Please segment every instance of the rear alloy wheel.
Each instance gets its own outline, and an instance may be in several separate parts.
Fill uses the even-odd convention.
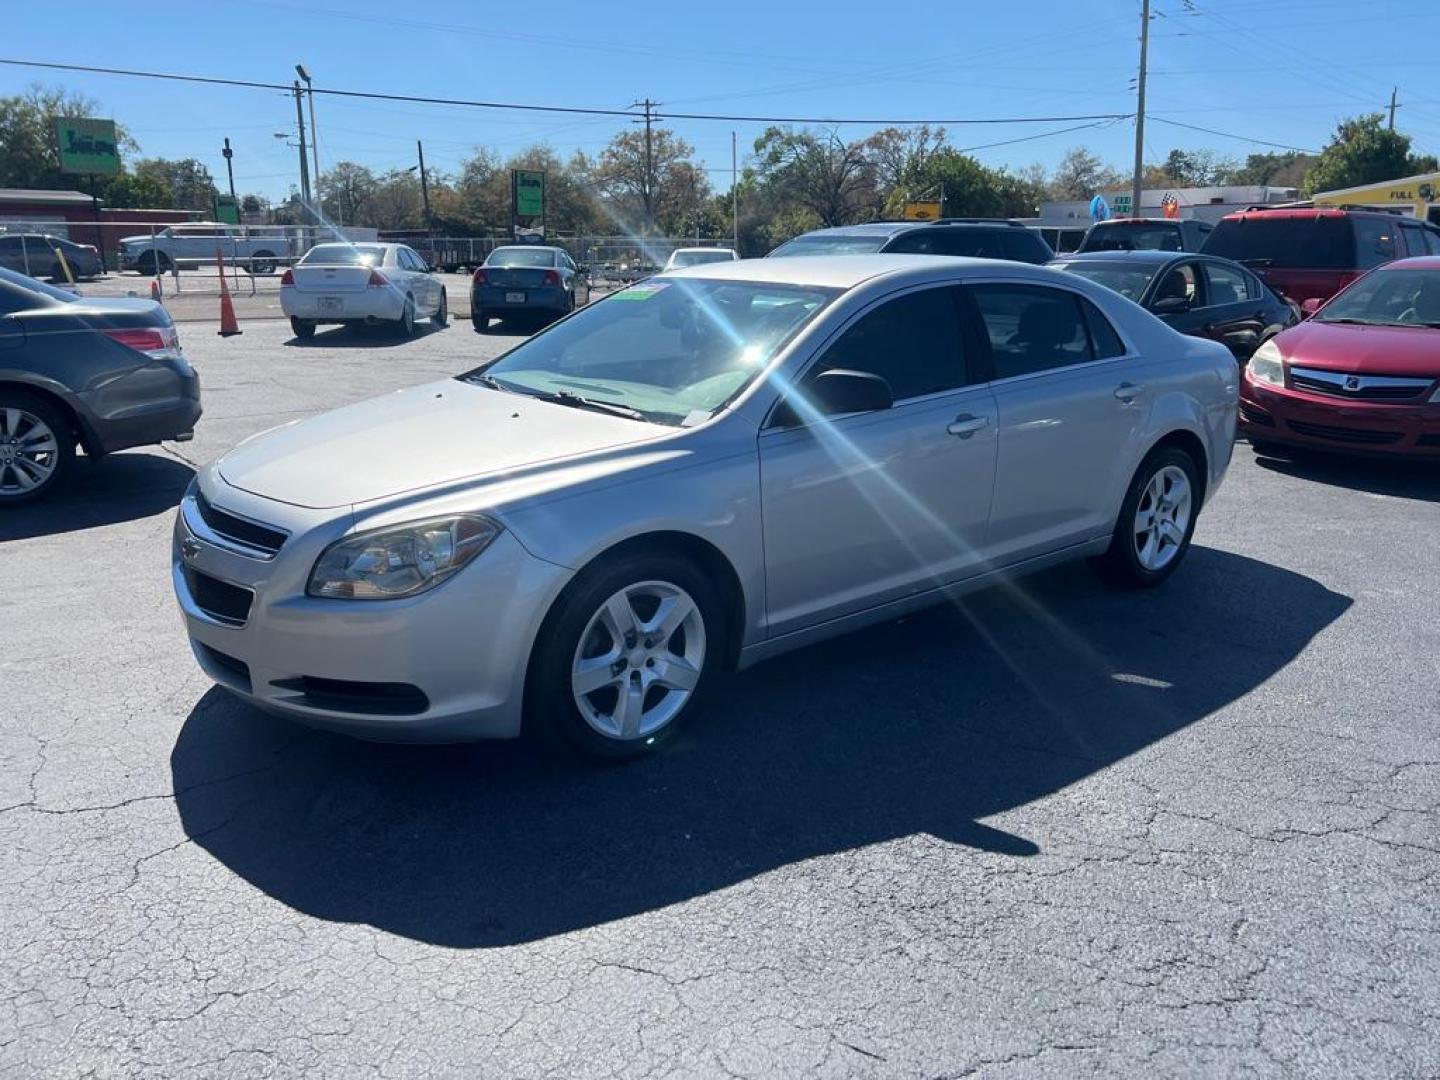
[[[73,462],[75,448],[64,417],[44,400],[22,392],[0,391],[0,505],[29,501],[42,498],[58,488]]]
[[[402,338],[412,338],[415,333],[415,307],[413,298],[408,294],[405,298],[401,317],[397,327],[399,334]]]
[[[437,328],[443,328],[447,326],[448,322],[448,304],[446,291],[442,288],[441,296],[437,310],[431,318],[432,325]]]
[[[313,339],[316,333],[317,325],[314,320],[292,317],[290,321],[293,333],[296,339],[306,341]]]
[[[1138,469],[1124,500],[1111,544],[1100,565],[1107,575],[1118,583],[1141,588],[1156,586],[1174,571],[1188,550],[1200,509],[1200,485],[1197,465],[1188,453],[1173,447],[1163,447],[1152,452]]]
[[[676,557],[657,555],[623,558],[586,572],[563,594],[539,636],[527,699],[532,703],[532,718],[551,741],[588,755],[616,759],[631,758],[651,753],[670,737],[710,683],[724,649],[721,604],[708,578],[691,564]]]

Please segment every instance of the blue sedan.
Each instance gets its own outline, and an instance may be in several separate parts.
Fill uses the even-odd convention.
[[[491,318],[504,319],[522,314],[550,318],[558,317],[574,310],[578,303],[589,303],[589,282],[567,252],[560,247],[525,245],[500,247],[491,252],[484,264],[475,271],[472,282],[472,322],[477,332],[486,332]]]

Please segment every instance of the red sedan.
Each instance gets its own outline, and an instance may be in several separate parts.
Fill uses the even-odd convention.
[[[1329,301],[1312,318],[1260,345],[1246,368],[1241,388],[1240,425],[1258,451],[1279,445],[1440,459],[1440,256],[1399,260],[1373,270]]]

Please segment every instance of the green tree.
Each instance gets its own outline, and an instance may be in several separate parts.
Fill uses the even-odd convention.
[[[169,192],[169,206],[179,209],[200,210],[213,215],[218,189],[206,166],[194,158],[178,159],[151,158],[138,161],[133,170],[136,178],[152,181],[156,186]]]
[[[822,226],[842,225],[875,217],[882,203],[875,170],[861,143],[845,143],[833,129],[819,133],[771,126],[755,142],[755,170],[772,203],[780,210],[799,209],[809,212]]]
[[[1259,153],[1248,155],[1243,165],[1239,165],[1230,171],[1224,182],[1239,185],[1269,185],[1283,187],[1302,187],[1307,173],[1316,160],[1316,156],[1297,151]]]
[[[121,208],[155,208],[168,209],[174,206],[171,189],[152,176],[141,176],[127,171],[106,180],[97,194],[106,206]]]
[[[648,155],[644,130],[623,131],[612,138],[603,150],[589,177],[615,232],[649,234],[660,222],[672,222],[709,195],[709,185],[700,167],[693,159],[693,146],[668,129],[656,128],[652,131]]]
[[[324,172],[319,181],[318,188],[322,211],[328,219],[350,224],[360,224],[362,214],[375,193],[378,181],[373,171],[367,167],[350,161],[340,161]]]
[[[1308,194],[1381,182],[1438,169],[1436,158],[1429,155],[1418,156],[1411,153],[1412,140],[1409,136],[1386,128],[1381,114],[1375,113],[1344,120],[1338,125],[1336,132],[1306,176],[1303,190]]]
[[[94,194],[100,193],[108,179],[97,177],[96,191],[91,191],[88,178],[67,175],[61,172],[57,145],[56,120],[66,117],[104,116],[104,108],[94,99],[62,89],[33,85],[22,94],[0,98],[0,187],[43,189],[80,188]],[[122,126],[117,125],[117,138],[122,157],[139,148]]]
[[[944,193],[944,212],[950,216],[1015,217],[1033,216],[1045,194],[1044,189],[1031,178],[987,167],[974,158],[950,147],[943,147],[914,162],[891,195],[885,211],[890,214],[898,214],[904,201],[934,191]]]
[[[1055,198],[1073,200],[1088,199],[1099,192],[1120,186],[1124,181],[1123,175],[1083,147],[1076,147],[1067,152],[1053,173],[1051,192]]]

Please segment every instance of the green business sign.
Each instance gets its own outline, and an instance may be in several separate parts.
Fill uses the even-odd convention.
[[[76,118],[61,118],[56,121],[59,157],[62,172],[83,175],[112,175],[120,172],[120,166],[115,125],[111,120]]]
[[[544,216],[544,198],[545,176],[544,171],[512,170],[514,211],[516,216],[522,218],[532,218]]]
[[[233,196],[222,194],[218,194],[215,200],[215,221],[231,224],[240,224],[240,213],[238,200]]]

